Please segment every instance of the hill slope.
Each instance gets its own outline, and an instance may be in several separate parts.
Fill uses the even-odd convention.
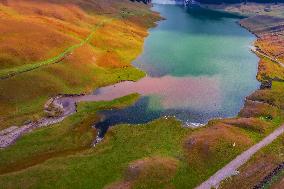
[[[128,79],[133,81],[144,75],[143,73],[132,67],[130,63],[141,51],[144,37],[147,36],[147,29],[153,26],[158,16],[149,10],[147,6],[141,3],[136,3],[126,0],[119,1],[111,0],[94,0],[90,1],[76,0],[28,0],[24,1],[18,0],[0,0],[0,7],[0,92],[0,129],[15,124],[20,124],[24,121],[35,119],[40,116],[44,102],[50,97],[62,93],[76,93],[89,92],[98,87]]]

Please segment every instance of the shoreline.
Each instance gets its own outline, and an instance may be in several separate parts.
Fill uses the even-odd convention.
[[[77,103],[74,99],[70,101],[70,98],[75,97],[80,97],[88,95],[87,93],[74,94],[58,94],[51,98],[46,101],[43,107],[43,112],[59,111],[57,108],[62,106],[62,109],[60,115],[54,116],[46,116],[42,117],[37,120],[27,121],[22,124],[17,126],[13,125],[4,129],[0,130],[0,150],[6,149],[8,147],[12,145],[20,138],[24,135],[31,132],[36,129],[44,127],[53,126],[53,125],[62,122],[66,118],[77,112]],[[157,22],[161,21],[164,19],[159,15],[151,25],[146,29],[147,34],[144,38],[142,43],[141,52],[143,51],[144,46],[144,42],[146,38],[149,34],[149,29],[156,27]],[[98,89],[103,87],[110,86],[118,84],[122,82],[129,81],[136,82],[137,79],[131,79],[129,80],[119,80],[119,81],[109,85],[101,85]],[[144,75],[138,79],[139,80],[147,76],[147,73],[137,68],[131,63],[130,66],[142,72]],[[66,110],[62,105],[66,99],[69,100],[67,104],[69,105]],[[98,143],[96,141],[101,139],[97,136],[94,140],[93,144],[94,146]],[[56,108],[53,110],[49,110],[49,105]],[[156,14],[157,12],[150,10]],[[93,35],[93,31],[90,35]],[[46,104],[51,103],[48,105]],[[151,7],[148,8],[151,9]]]
[[[255,55],[259,57],[258,68],[256,78],[261,84],[260,88],[245,98],[245,104],[243,110],[246,106],[248,101],[252,101],[256,103],[261,101],[248,98],[258,91],[263,90],[272,90],[272,82],[274,81],[283,82],[284,80],[276,77],[265,80],[261,79],[257,77],[260,71],[261,71],[260,64],[264,57],[277,64],[282,67],[284,67],[283,63],[270,56],[261,50],[256,44],[257,40],[262,39],[260,35],[255,31],[251,29],[245,24],[241,22],[254,16],[251,15],[245,15],[245,18],[239,20],[238,23],[240,26],[244,28],[251,33],[256,36],[256,40],[253,43],[251,50]],[[238,156],[226,165],[220,169],[214,174],[195,188],[202,188],[219,187],[225,179],[239,174],[238,169],[251,159],[254,154],[260,150],[260,149],[256,151],[242,163],[238,165],[238,167],[233,168],[229,174],[227,169],[232,168],[232,166],[236,166],[236,162],[240,159],[241,156],[245,156],[252,148],[259,145],[258,143],[247,150],[243,152]],[[269,183],[283,168],[283,162],[282,162],[257,183],[254,184],[254,188],[260,188]],[[237,12],[232,12],[224,10],[209,8],[207,4],[206,8],[212,10],[244,16]],[[271,132],[269,136],[275,132],[279,130],[284,128],[283,122],[272,132]],[[260,102],[265,103],[277,108],[273,103],[269,103],[265,101]],[[221,179],[222,175],[228,174],[223,178]],[[270,143],[274,141],[277,137],[275,137]],[[280,110],[281,112],[281,107]]]
[[[91,100],[80,100],[80,98],[88,97],[89,94],[83,93],[80,94],[59,94],[53,97],[46,102],[44,106],[44,111],[52,115],[50,112],[55,111],[55,112],[59,111],[60,115],[52,116],[47,116],[42,118],[37,121],[22,125],[17,127],[17,129],[12,130],[9,132],[5,132],[5,130],[9,130],[10,127],[7,128],[1,131],[6,135],[0,135],[0,149],[6,148],[15,143],[21,136],[34,130],[38,128],[50,126],[54,124],[58,123],[62,121],[66,118],[77,112],[77,103],[83,101],[110,101],[122,97],[122,96],[115,97],[111,99]],[[187,122],[183,123],[183,127],[190,127],[194,126],[194,128],[202,127],[207,125],[211,121],[216,120],[216,118],[208,120],[207,124],[201,124],[192,122]],[[137,82],[133,80],[122,80],[118,82],[107,86],[102,86],[98,89],[105,87],[115,86],[117,84],[128,81]],[[238,21],[239,25],[247,30],[258,38],[256,34],[252,32],[246,27],[239,22],[243,19],[242,18]],[[166,19],[160,16],[160,19],[156,21],[154,27],[156,27],[158,23]],[[248,95],[247,97],[244,98],[244,103],[242,107],[239,112],[245,108]],[[147,77],[147,73],[145,71],[138,69],[146,74],[141,78],[139,80]],[[226,117],[218,118],[218,120],[229,119]],[[148,34],[144,39],[144,41],[149,34],[149,30],[152,28],[148,28],[147,33]],[[264,81],[259,81],[262,86]],[[237,118],[237,114],[236,116],[229,118]],[[139,69],[135,67],[135,66],[131,64],[134,68]],[[255,40],[253,44],[255,48]],[[51,106],[55,109],[50,109]],[[141,52],[143,52],[144,45]],[[153,11],[151,6],[150,10],[151,9]],[[59,110],[58,109],[59,106]]]
[[[1,179],[3,186],[21,187],[22,183],[30,183],[30,187],[49,187],[53,185],[64,184],[77,188],[85,185],[87,179],[93,188],[99,188],[111,186],[121,186],[125,183],[132,187],[137,180],[131,180],[121,169],[133,171],[134,177],[141,166],[132,162],[143,162],[147,158],[161,154],[166,158],[170,158],[177,162],[178,168],[170,169],[171,175],[160,169],[161,165],[153,163],[150,170],[142,169],[146,174],[142,181],[143,186],[147,178],[146,187],[153,183],[151,175],[152,170],[158,170],[156,179],[164,175],[171,180],[167,181],[158,179],[160,186],[166,184],[178,188],[193,188],[205,181],[237,157],[258,143],[279,128],[279,123],[283,121],[283,114],[277,112],[284,109],[283,96],[274,92],[284,91],[282,82],[272,81],[257,91],[257,86],[248,93],[253,93],[244,99],[239,115],[232,118],[211,121],[204,127],[197,129],[185,128],[180,121],[173,117],[163,117],[150,123],[134,125],[124,124],[110,130],[102,142],[95,148],[90,148],[102,140],[98,136],[100,130],[90,127],[101,120],[100,110],[122,109],[130,106],[139,100],[139,95],[135,94],[112,101],[81,103],[76,107],[75,99],[85,98],[84,94],[79,94],[70,95],[61,93],[61,98],[54,97],[45,103],[44,109],[53,116],[65,116],[61,108],[68,107],[65,113],[72,116],[58,124],[46,128],[40,129],[31,126],[35,131],[26,135],[11,146],[4,150],[0,150],[2,156]],[[249,160],[249,169],[243,169],[247,164],[242,165],[234,172],[237,176],[232,176],[229,185],[234,184],[234,180],[241,175],[246,175],[244,179],[236,183],[237,188],[253,188],[245,187],[247,180],[254,185],[260,181],[255,179],[251,181],[248,170],[254,177],[263,178],[268,174],[262,168],[261,164],[257,163],[255,168]],[[0,136],[15,132],[19,127],[13,127],[4,131],[0,131]],[[100,183],[86,177],[86,175],[95,175]],[[282,149],[282,143],[283,137],[279,137],[281,145],[276,147]],[[259,69],[260,61],[258,65],[254,64],[253,69]],[[116,81],[133,77],[119,77]],[[123,73],[134,75],[126,69]],[[265,50],[266,46],[259,45],[266,52],[271,53]],[[270,156],[264,159],[269,164]],[[115,177],[109,179],[104,179],[110,175]],[[245,61],[251,64],[257,61]],[[261,172],[261,177],[254,171]],[[62,175],[69,177],[67,181]],[[223,188],[224,180],[219,188]],[[250,76],[254,79],[255,72]],[[276,113],[271,111],[278,108]],[[258,156],[253,155],[251,160]],[[269,65],[275,63],[269,61]],[[82,151],[76,151],[82,147]],[[26,124],[33,124],[27,121]]]

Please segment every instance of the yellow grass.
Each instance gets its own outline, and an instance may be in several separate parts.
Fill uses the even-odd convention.
[[[45,66],[4,80],[0,80],[0,128],[22,123],[23,121],[32,119],[41,115],[43,104],[50,97],[62,93],[77,93],[90,92],[98,87],[117,82],[123,79],[135,80],[142,76],[141,72],[131,66],[131,62],[141,52],[143,41],[149,27],[153,26],[158,16],[150,11],[146,5],[139,3],[132,3],[127,0],[118,2],[114,0],[108,1],[97,0],[90,2],[80,0],[60,1],[55,2],[48,0],[8,0],[0,4],[0,33],[0,72],[9,69],[21,69],[25,65],[31,67],[39,62],[49,60],[63,53],[65,49],[80,43],[104,20],[109,20],[98,28],[87,43],[66,56],[59,63]],[[125,10],[130,13],[125,18]]]

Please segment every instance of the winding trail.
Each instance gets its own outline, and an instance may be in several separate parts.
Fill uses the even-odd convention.
[[[100,23],[96,25],[90,34],[78,44],[73,45],[67,48],[61,53],[56,56],[53,57],[43,61],[30,64],[26,64],[24,65],[12,68],[0,70],[0,80],[8,79],[9,78],[17,75],[23,73],[34,70],[46,65],[55,64],[60,62],[65,59],[65,57],[72,53],[74,50],[82,46],[90,41],[95,33],[97,29],[104,25],[107,21],[105,20]]]
[[[50,104],[53,104],[53,106],[61,107],[62,112],[60,116],[54,117],[44,117],[39,120],[35,122],[31,122],[20,126],[12,126],[6,129],[0,131],[0,149],[4,149],[10,146],[16,142],[20,138],[25,134],[30,132],[36,129],[53,125],[62,122],[66,118],[73,114],[77,112],[77,107],[76,107],[78,102],[99,101],[110,101],[120,97],[132,94],[126,91],[125,90],[125,94],[116,93],[112,93],[108,95],[101,93],[94,95],[63,95],[52,98],[47,103],[50,101]],[[99,143],[100,138],[96,138],[93,144],[95,146],[98,141]],[[48,109],[45,107],[45,111]]]
[[[197,187],[194,189],[206,189],[217,188],[221,182],[222,181],[227,178],[235,174],[238,168],[242,166],[244,164],[257,152],[262,148],[274,141],[277,137],[284,133],[284,125],[282,125],[258,143],[254,145],[244,152],[238,156],[228,164],[217,172],[207,180]]]
[[[30,132],[34,130],[35,129],[50,126],[58,123],[62,121],[67,117],[75,113],[76,111],[76,102],[69,97],[55,97],[52,102],[54,105],[58,105],[62,106],[63,112],[60,116],[56,117],[45,117],[35,122],[31,122],[23,125],[21,126],[12,126],[6,129],[0,131],[0,149],[4,149],[15,143],[17,140],[25,134]]]

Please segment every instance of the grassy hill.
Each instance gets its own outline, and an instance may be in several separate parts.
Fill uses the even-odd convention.
[[[0,2],[0,87],[0,129],[15,124],[20,124],[24,121],[35,119],[40,116],[44,103],[47,99],[60,93],[80,93],[89,92],[98,87],[128,79],[135,80],[145,75],[131,66],[131,62],[140,52],[143,44],[143,40],[147,35],[147,28],[154,26],[155,21],[159,18],[157,14],[150,11],[146,5],[125,0],[120,1],[110,0],[94,0],[90,1],[76,0],[54,0],[9,0]]]
[[[94,148],[90,147],[98,131],[91,127],[100,117],[97,112],[103,109],[122,108],[136,102],[140,95],[134,94],[108,102],[78,103],[78,112],[67,118],[62,122],[50,127],[38,129],[24,136],[9,148],[0,150],[0,188],[193,188],[204,181],[243,151],[259,141],[280,125],[283,121],[283,82],[273,80],[271,89],[259,90],[249,96],[244,108],[236,118],[212,120],[204,127],[195,130],[182,127],[182,123],[173,118],[162,118],[143,125],[122,125],[112,128],[108,131],[104,140]],[[98,87],[125,80],[137,80],[145,74],[130,65],[131,61],[142,51],[143,40],[147,35],[147,30],[160,18],[157,14],[150,11],[147,5],[125,0],[10,0],[0,1],[0,78],[0,129],[32,119],[36,119],[42,115],[43,105],[47,99],[60,93],[77,93],[90,92]],[[276,72],[268,72],[274,63],[266,62],[264,71],[267,77],[282,74],[282,68]],[[265,150],[262,154],[275,152],[275,146],[283,145],[281,141],[276,141],[276,145]],[[229,189],[233,183],[244,184],[243,177],[227,185]],[[272,155],[261,159],[266,162]],[[265,47],[265,43],[259,43],[260,48]],[[251,184],[259,181],[253,178]],[[284,160],[282,155],[277,161]]]

